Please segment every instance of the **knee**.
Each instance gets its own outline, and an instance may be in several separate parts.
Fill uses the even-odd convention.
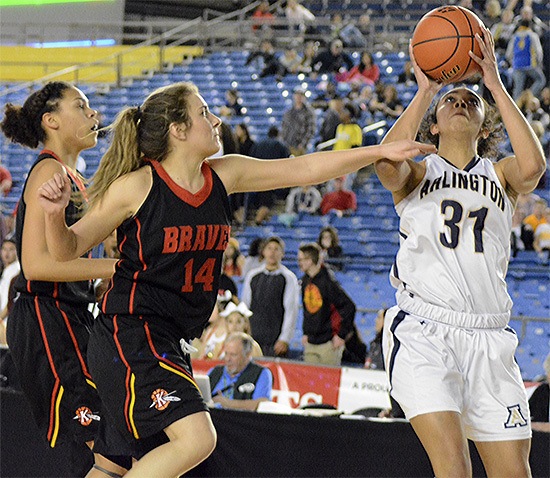
[[[469,453],[462,452],[457,449],[456,453],[449,452],[443,460],[432,462],[432,464],[434,471],[436,477],[461,478],[472,476],[472,468]]]

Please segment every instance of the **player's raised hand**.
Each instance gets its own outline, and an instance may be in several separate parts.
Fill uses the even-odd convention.
[[[478,43],[483,57],[479,57],[471,51],[469,53],[470,57],[482,68],[482,74],[485,86],[490,90],[495,87],[502,86],[498,70],[498,66],[494,46],[494,39],[490,31],[486,28],[484,32],[483,39],[480,35],[476,34],[476,40]]]
[[[66,173],[55,173],[52,178],[41,185],[38,189],[38,201],[46,213],[53,214],[63,212],[68,204],[71,196],[71,183],[69,178]]]
[[[409,42],[409,52],[410,60],[413,66],[414,74],[417,82],[418,88],[431,91],[434,95],[441,89],[443,85],[428,77],[421,69],[418,65],[415,59],[411,42]]]
[[[383,154],[385,158],[393,161],[403,161],[414,158],[416,156],[429,154],[437,152],[437,148],[432,144],[428,144],[415,141],[408,139],[395,141],[380,145],[383,149],[384,147]]]

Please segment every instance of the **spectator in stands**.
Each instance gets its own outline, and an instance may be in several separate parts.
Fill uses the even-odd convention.
[[[311,75],[313,68],[313,62],[317,54],[318,48],[318,43],[314,41],[307,41],[303,46],[303,50],[301,56],[301,61],[300,65],[299,72],[307,75]]]
[[[242,276],[243,278],[252,270],[260,267],[263,260],[262,252],[263,246],[263,237],[256,237],[250,242],[248,252],[246,256],[242,272]]]
[[[483,38],[475,36],[482,54],[469,56],[481,67],[484,84],[494,99],[494,109],[472,90],[459,86],[446,91],[433,102],[442,85],[431,80],[415,65],[418,90],[406,109],[381,142],[420,136],[436,143],[439,151],[419,161],[396,162],[381,160],[375,166],[380,181],[392,194],[400,219],[401,245],[391,272],[391,281],[396,290],[397,305],[388,310],[385,320],[383,343],[385,359],[391,358],[391,393],[401,406],[429,456],[434,476],[472,476],[468,439],[473,441],[480,453],[487,476],[530,476],[529,455],[531,433],[527,400],[520,369],[514,358],[518,338],[508,328],[512,304],[504,278],[508,267],[511,218],[517,193],[532,191],[547,165],[540,144],[501,81],[492,39],[487,31]],[[419,190],[431,186],[456,171],[472,180],[484,176],[499,192],[500,206],[488,192],[475,187],[468,191],[458,187],[439,187],[424,195]],[[511,142],[514,154],[495,163],[503,123]],[[483,231],[475,223],[482,215]]]
[[[546,200],[542,198],[537,198],[534,204],[532,213],[523,219],[522,233],[521,237],[526,250],[534,250],[534,236],[539,225],[547,222],[545,215],[545,211],[548,205]]]
[[[333,214],[339,217],[352,215],[357,210],[357,202],[356,195],[353,191],[344,189],[345,177],[334,178],[334,190],[326,193],[323,196],[320,208],[321,214],[325,215],[329,214]]]
[[[527,89],[522,91],[516,102],[521,111],[528,121],[541,121],[541,122],[545,128],[550,121],[550,115],[544,111],[544,110],[541,106],[541,101],[533,93],[530,89]]]
[[[299,156],[306,154],[310,143],[314,136],[316,131],[316,115],[314,110],[308,102],[306,96],[306,91],[300,87],[296,87],[293,93],[293,102],[292,107],[285,112],[282,119],[281,132],[282,139],[289,149],[292,155]]]
[[[226,324],[225,318],[221,316],[221,312],[226,308],[228,304],[239,299],[230,292],[224,291],[220,294],[221,291],[218,291],[216,305],[213,310],[207,325],[199,338],[195,338],[192,343],[195,351],[190,354],[193,359],[198,359],[219,360],[224,349],[224,342],[228,334]]]
[[[550,87],[546,87],[541,91],[540,98],[540,105],[544,112],[550,115]]]
[[[379,309],[375,320],[375,336],[369,345],[367,352],[364,368],[378,370],[385,370],[384,360],[382,348],[382,339],[385,316],[387,308]]]
[[[485,4],[484,13],[482,17],[481,17],[483,22],[485,26],[491,30],[494,25],[500,21],[502,12],[501,7],[499,0],[487,0]]]
[[[341,39],[345,47],[354,48],[365,48],[367,43],[365,37],[361,31],[356,25],[353,19],[346,17],[345,20],[341,13],[335,13],[331,16],[330,29],[330,39]]]
[[[251,151],[252,146],[254,145],[254,142],[247,126],[243,121],[235,126],[235,133],[237,138],[239,155],[240,154],[249,156]]]
[[[256,142],[252,147],[250,152],[253,157],[266,160],[289,157],[291,152],[284,142],[279,137],[279,131],[278,127],[273,125],[269,129],[266,137]],[[268,218],[275,199],[275,195],[273,191],[263,191],[250,194],[250,200],[249,205],[250,209],[255,210],[254,224],[258,225],[262,224]]]
[[[534,250],[538,253],[542,263],[545,265],[548,265],[550,257],[550,207],[546,207],[544,215],[546,221],[539,224],[536,229],[534,233],[534,243],[533,241]]]
[[[224,252],[222,271],[229,277],[240,277],[242,273],[242,268],[244,264],[245,258],[241,253],[238,238],[230,237],[226,248]]]
[[[494,23],[490,30],[495,42],[495,49],[499,55],[504,55],[506,51],[510,39],[511,39],[516,27],[514,23],[514,13],[510,10],[502,10],[500,21]]]
[[[253,340],[249,335],[241,332],[235,332],[228,336],[224,345],[225,352],[224,357],[225,365],[219,365],[208,371],[210,380],[213,402],[221,408],[255,411],[261,402],[270,400],[273,382],[271,371],[267,368],[257,364],[252,360]]]
[[[5,320],[8,315],[8,309],[10,294],[10,290],[13,286],[12,280],[20,273],[20,264],[17,255],[16,243],[14,239],[4,239],[1,246],[0,255],[2,263],[2,270],[0,278],[0,320]]]
[[[315,186],[301,186],[291,189],[289,195],[287,196],[285,208],[285,213],[300,215],[304,213],[307,214],[317,214],[322,198],[321,194]]]
[[[380,75],[380,69],[374,62],[371,53],[367,51],[363,51],[359,64],[352,67],[349,71],[338,74],[336,76],[337,81],[341,82],[352,83],[357,82],[374,86],[379,81]]]
[[[301,72],[302,66],[302,58],[298,54],[295,46],[289,44],[285,49],[283,55],[279,59],[280,62],[284,69],[284,75],[293,75],[297,74]]]
[[[306,214],[317,214],[322,198],[321,194],[315,186],[301,186],[291,189],[286,199],[285,212],[278,215],[278,221],[290,228],[294,222]]]
[[[239,332],[251,335],[250,317],[252,316],[252,312],[248,308],[244,302],[240,302],[236,304],[230,301],[220,315],[225,318],[226,323],[226,327],[228,334]],[[263,355],[261,348],[257,342],[253,339],[252,357],[262,357]]]
[[[531,4],[524,3],[520,10],[520,14],[514,18],[514,23],[517,30],[522,24],[523,21],[528,22],[531,28],[536,35],[541,38],[546,31],[548,31],[548,27],[539,17],[535,15]]]
[[[319,132],[319,140],[318,144],[328,142],[326,141],[334,140],[336,136],[336,130],[341,121],[341,115],[343,112],[345,101],[340,95],[328,101],[328,107],[323,115],[323,120]],[[321,148],[325,150],[328,146]]]
[[[332,226],[325,226],[320,231],[317,242],[321,248],[323,262],[328,264],[336,270],[341,270],[343,267],[343,250],[341,246],[338,232],[336,228]]]
[[[544,381],[540,383],[532,394],[529,400],[529,406],[531,414],[531,425],[533,430],[550,432],[550,354],[548,354],[543,364],[546,376]]]
[[[226,118],[229,118],[237,116],[243,116],[244,112],[247,110],[243,108],[243,101],[237,89],[233,88],[229,89],[225,92],[226,103],[220,109],[220,115]]]
[[[251,136],[247,125],[243,121],[235,126],[235,134],[237,142],[237,146],[239,154],[250,156],[252,155],[251,151],[254,144],[254,141]],[[235,193],[229,196],[230,203],[233,214],[233,218],[237,227],[243,226],[245,222],[245,213],[246,215],[245,206],[245,193]]]
[[[343,42],[339,39],[335,39],[330,44],[329,48],[322,51],[316,56],[313,62],[313,68],[315,73],[320,74],[333,74],[342,73],[353,68],[354,62],[351,56],[344,51],[343,46]]]
[[[404,108],[399,96],[397,89],[394,84],[387,84],[382,87],[382,92],[381,97],[375,99],[370,105],[372,110],[381,112],[386,118],[392,120],[398,117],[402,114]]]
[[[544,73],[542,69],[543,55],[542,47],[539,36],[532,30],[531,23],[527,20],[521,20],[517,30],[513,35],[509,42],[505,55],[510,64],[512,69],[513,89],[513,97],[516,101],[526,86],[527,80],[533,81],[530,88],[534,95],[538,96],[545,84],[546,80]]]
[[[414,75],[414,71],[411,60],[407,60],[403,65],[403,71],[399,73],[398,78],[398,83],[403,84],[407,86],[411,86],[416,85],[416,78]]]
[[[326,82],[320,82],[317,87],[318,92],[312,100],[311,106],[316,110],[324,110],[328,109],[330,101],[341,96],[337,88],[337,82],[330,80]]]
[[[314,29],[315,15],[310,10],[305,7],[297,0],[288,0],[285,9],[285,16],[288,22],[289,30],[295,32],[302,34],[311,33]]]
[[[242,300],[253,313],[251,320],[251,326],[254,339],[260,344],[264,355],[283,357],[287,355],[290,343],[295,331],[299,304],[299,287],[296,275],[281,263],[284,253],[284,242],[278,236],[271,236],[264,242],[262,253],[264,260],[260,267],[248,273],[244,281],[242,293]]]
[[[275,16],[270,10],[270,5],[268,0],[262,0],[254,11],[252,15],[253,31],[270,31],[274,20]]]
[[[247,58],[245,65],[249,65],[261,58],[263,62],[259,68],[259,73],[252,75],[252,80],[259,76],[261,78],[269,76],[275,76],[279,78],[284,74],[284,69],[278,60],[274,46],[270,40],[261,40],[258,50],[250,53]]]
[[[356,112],[355,109],[350,102],[344,105],[344,106],[340,114],[340,123],[337,127],[335,141],[333,148],[335,150],[344,150],[362,146],[363,137],[362,130],[356,120],[355,116]]]
[[[8,195],[12,188],[13,183],[12,176],[9,170],[4,166],[0,163],[0,191],[4,197]]]
[[[319,245],[315,243],[309,243],[299,247],[297,260],[300,269],[304,274],[301,280],[301,294],[303,305],[303,332],[302,343],[304,347],[304,362],[340,366],[347,338],[352,334],[356,310],[356,305],[343,289],[331,271],[324,266],[322,258],[322,251]]]

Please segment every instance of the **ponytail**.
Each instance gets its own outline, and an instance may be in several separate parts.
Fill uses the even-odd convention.
[[[138,169],[144,164],[138,146],[138,129],[137,124],[140,120],[140,107],[131,107],[125,109],[119,113],[112,125],[105,129],[112,133],[110,145],[103,157],[93,178],[92,184],[87,190],[90,208],[98,201],[99,202],[111,184],[118,178],[126,174]]]

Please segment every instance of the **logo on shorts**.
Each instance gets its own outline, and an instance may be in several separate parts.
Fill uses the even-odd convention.
[[[151,395],[152,403],[149,408],[155,407],[157,410],[161,411],[167,408],[170,402],[175,401],[180,401],[180,398],[172,395],[177,391],[170,392],[169,394],[166,390],[158,388]]]
[[[93,420],[100,421],[100,417],[92,412],[88,407],[82,406],[77,409],[73,418],[74,419],[79,421],[82,426],[89,426]]]
[[[524,416],[522,412],[519,404],[507,407],[508,411],[508,416],[507,420],[504,424],[505,428],[511,428],[527,426],[527,421]]]

